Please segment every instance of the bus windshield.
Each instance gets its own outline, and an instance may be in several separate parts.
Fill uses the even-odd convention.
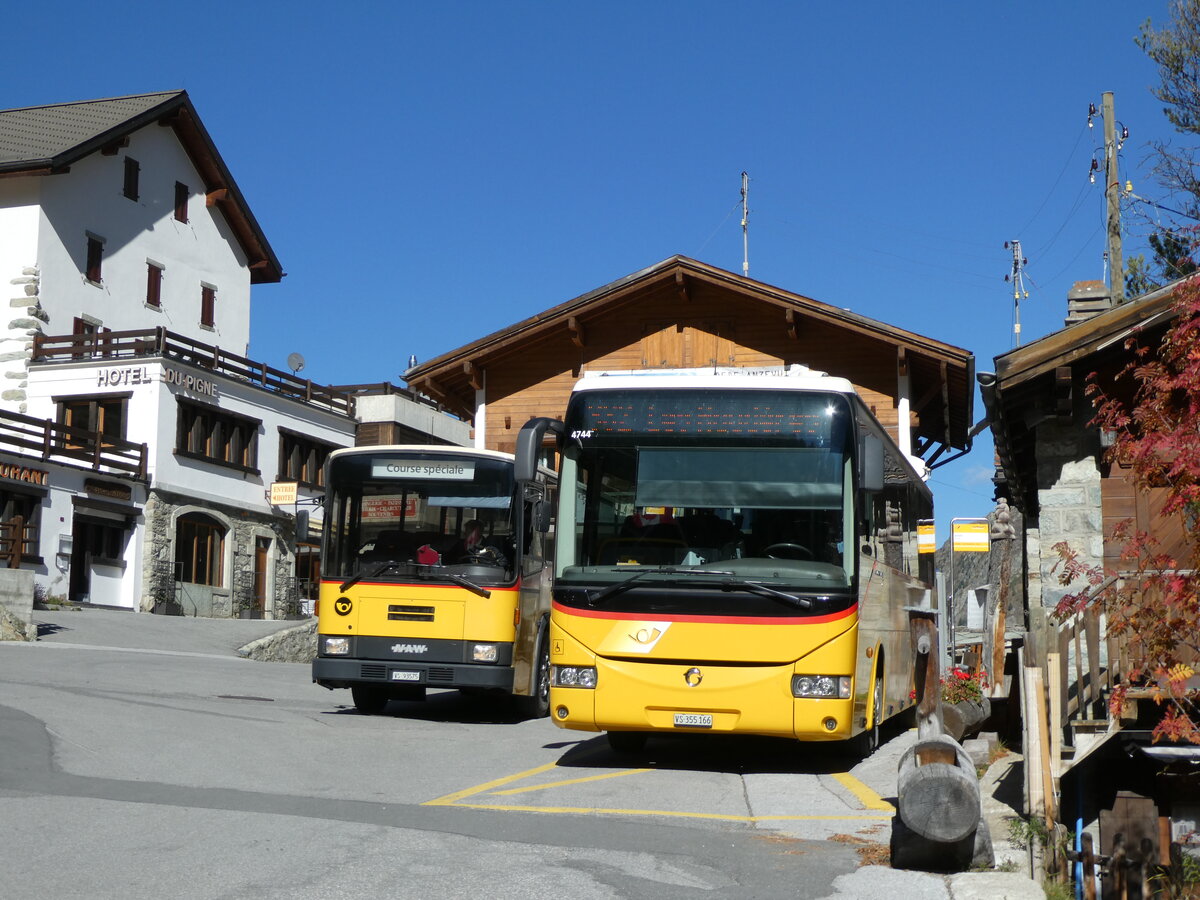
[[[799,594],[848,594],[852,588],[855,562],[851,408],[843,394],[807,391],[664,389],[588,391],[573,396],[565,424],[570,439],[562,469],[556,572],[565,596],[636,607],[638,594],[669,595],[673,589],[729,595],[718,604],[724,609],[740,604],[776,612]],[[612,590],[610,585],[628,582],[629,589]],[[792,608],[809,608],[798,600]]]
[[[329,465],[326,506],[325,575],[335,578],[391,579],[421,572],[469,573],[473,580],[483,572],[493,581],[515,578],[514,478],[511,461],[498,458],[430,452],[381,452],[333,456]]]

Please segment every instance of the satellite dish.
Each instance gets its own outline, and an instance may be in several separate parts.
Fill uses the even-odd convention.
[[[287,359],[287,365],[295,374],[304,369],[305,365],[305,359],[299,352],[292,352]]]

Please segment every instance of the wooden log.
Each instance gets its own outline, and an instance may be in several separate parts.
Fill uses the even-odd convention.
[[[908,829],[928,840],[944,843],[956,843],[973,834],[980,820],[981,806],[978,778],[968,756],[956,742],[940,739],[918,742],[902,756],[898,769],[898,814]],[[944,759],[943,753],[948,750],[954,754],[954,764],[938,761],[920,765],[922,759]]]

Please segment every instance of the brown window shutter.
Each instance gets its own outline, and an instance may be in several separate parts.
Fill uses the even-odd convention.
[[[188,223],[188,201],[190,192],[187,186],[180,182],[176,182],[175,187],[175,209],[174,216],[176,220],[184,223]]]

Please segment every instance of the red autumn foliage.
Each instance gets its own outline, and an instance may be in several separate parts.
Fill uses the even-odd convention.
[[[1109,709],[1117,716],[1133,687],[1148,689],[1164,710],[1154,730],[1154,739],[1200,743],[1200,679],[1194,669],[1200,669],[1200,296],[1200,279],[1193,278],[1176,289],[1176,316],[1158,347],[1148,346],[1138,334],[1125,343],[1132,359],[1111,384],[1101,385],[1093,373],[1086,388],[1096,410],[1092,423],[1114,435],[1107,459],[1127,465],[1135,490],[1163,489],[1162,518],[1179,518],[1186,536],[1186,552],[1177,559],[1164,552],[1153,534],[1136,529],[1132,520],[1119,523],[1109,538],[1122,546],[1119,573],[1081,563],[1076,551],[1063,542],[1053,547],[1060,555],[1058,578],[1063,586],[1084,585],[1063,598],[1054,614],[1061,619],[1092,605],[1099,605],[1106,614],[1109,633],[1129,639],[1132,665],[1127,683],[1114,690]]]

